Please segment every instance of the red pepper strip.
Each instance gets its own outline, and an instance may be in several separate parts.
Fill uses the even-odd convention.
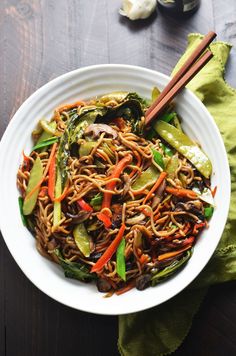
[[[192,232],[193,235],[197,235],[199,231],[199,229],[201,229],[206,225],[204,221],[203,223],[195,224]]]
[[[91,271],[92,272],[96,272],[101,270],[104,266],[111,258],[116,251],[120,243],[124,233],[126,227],[125,224],[122,224],[120,229],[114,240],[111,243],[104,253],[95,264],[92,268]]]
[[[189,189],[179,188],[174,188],[166,186],[166,192],[176,196],[179,197],[185,197],[193,199],[197,198],[197,194],[193,191]]]
[[[105,224],[103,225],[107,228],[109,228],[112,224],[110,217],[101,212],[100,211],[97,215],[97,218]]]
[[[181,245],[181,246],[190,245],[188,244],[192,245],[194,243],[195,237],[191,236],[187,238],[186,238]]]
[[[114,168],[114,169],[110,177],[111,178],[119,178],[119,177],[124,169],[132,160],[132,157],[129,153],[128,155],[122,158]],[[102,204],[102,209],[105,208],[110,208],[112,196],[112,193],[104,193],[104,196]],[[116,182],[111,182],[106,185],[106,189],[108,190],[112,190],[115,188],[116,184]]]
[[[93,210],[93,208],[81,198],[81,199],[78,200],[77,203],[80,207],[81,209],[88,212],[92,212]]]
[[[54,202],[55,196],[54,192],[55,188],[56,172],[56,151],[55,151],[52,157],[49,168],[48,181],[48,194],[52,202],[53,200]]]

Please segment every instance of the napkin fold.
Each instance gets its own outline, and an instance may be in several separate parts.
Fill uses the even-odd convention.
[[[228,218],[223,235],[213,256],[205,268],[189,287],[170,300],[159,306],[142,312],[119,316],[119,331],[118,348],[122,356],[158,356],[170,354],[178,348],[190,330],[193,318],[197,311],[210,285],[236,279],[236,142],[235,138],[236,130],[236,90],[228,85],[224,79],[225,66],[232,46],[227,43],[218,41],[211,44],[210,48],[214,56],[210,61],[189,84],[188,88],[194,92],[207,108],[213,117],[222,135],[228,156],[231,173],[231,200]],[[199,34],[189,34],[188,39],[188,44],[185,52],[174,69],[173,74],[180,67],[199,43],[203,36]]]

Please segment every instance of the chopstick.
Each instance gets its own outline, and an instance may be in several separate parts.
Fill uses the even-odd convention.
[[[206,49],[216,36],[216,33],[211,31],[204,38],[184,64],[174,76],[164,89],[156,100],[150,107],[145,114],[146,118],[145,124],[149,124],[155,116],[157,116],[160,111],[172,100],[174,96],[178,94],[181,89],[190,81],[211,58],[213,56],[209,50],[198,60],[198,59]],[[170,99],[164,99],[168,93],[168,98],[170,97],[169,91],[172,93]],[[198,61],[201,63],[197,65]],[[173,92],[173,87],[175,89]]]
[[[173,99],[187,84],[202,68],[213,56],[213,54],[209,51],[207,51],[190,69],[172,88],[164,97],[155,107],[149,114],[145,116],[145,125],[149,125],[152,120],[163,110],[166,105],[170,103]]]

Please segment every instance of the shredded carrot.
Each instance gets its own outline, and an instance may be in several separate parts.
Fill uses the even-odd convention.
[[[110,176],[110,178],[119,178],[119,177],[124,169],[132,160],[132,156],[129,154],[121,159],[114,168],[112,173]],[[105,208],[110,208],[110,206],[112,198],[112,193],[106,193],[105,191],[102,204],[102,209]],[[112,190],[115,188],[116,184],[116,182],[109,182],[111,183],[107,183],[106,188],[108,190]]]
[[[40,187],[44,180],[47,175],[51,161],[52,160],[55,153],[57,147],[57,143],[54,143],[52,147],[50,155],[42,178],[34,188],[29,192],[25,198],[25,199],[29,199],[34,193],[39,187],[40,189]]]
[[[179,197],[186,197],[192,199],[193,199],[197,198],[197,194],[193,191],[189,189],[179,188],[174,188],[167,186],[166,188],[166,192],[176,196]]]
[[[62,193],[59,197],[55,198],[54,197],[54,202],[61,202],[66,196],[69,190],[69,181],[67,180],[66,184]]]
[[[101,270],[104,266],[111,258],[116,251],[119,245],[124,234],[125,228],[126,228],[125,224],[122,224],[120,229],[119,229],[118,233],[115,238],[103,254],[98,260],[93,267],[92,266],[91,272],[96,272]]]
[[[115,292],[116,295],[120,295],[125,293],[134,288],[135,286],[135,282],[133,281],[131,282],[127,285],[124,287],[116,291]]]
[[[158,256],[158,261],[161,261],[169,258],[174,257],[189,249],[189,247],[190,249],[192,245],[189,245],[181,249],[176,251],[170,252],[165,253]]]
[[[213,198],[214,198],[217,191],[217,187],[216,185],[212,191],[212,194]]]
[[[125,126],[125,121],[122,117],[119,117],[112,119],[111,123],[113,123],[118,126],[118,127],[120,130],[124,129],[126,125]]]
[[[58,107],[56,110],[57,111],[60,113],[64,111],[66,111],[72,109],[76,107],[83,106],[84,106],[87,104],[83,101],[79,101],[69,104],[63,105]]]
[[[41,187],[39,195],[39,197],[45,197],[47,193],[48,187],[44,186],[42,187]]]
[[[166,172],[161,172],[161,173],[159,177],[154,185],[147,195],[143,202],[144,205],[152,196],[152,195],[155,191],[160,185],[165,178],[167,174]]]
[[[147,254],[142,254],[139,260],[141,264],[143,264],[147,262],[149,258]]]

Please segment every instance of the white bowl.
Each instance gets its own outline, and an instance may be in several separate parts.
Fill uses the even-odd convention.
[[[55,107],[61,104],[72,102],[79,99],[86,99],[116,90],[136,91],[144,97],[150,97],[152,87],[156,85],[161,89],[170,81],[168,77],[158,72],[139,67],[123,65],[98,65],[80,69],[64,74],[45,85],[28,98],[16,113],[10,122],[1,141],[0,150],[0,169],[1,173],[0,196],[0,223],[2,234],[13,257],[26,276],[42,291],[59,302],[79,310],[100,314],[125,314],[143,310],[160,304],[173,297],[187,286],[197,276],[207,263],[212,255],[221,237],[225,224],[228,212],[230,197],[230,173],[225,148],[216,124],[202,103],[189,90],[185,90],[177,97],[177,111],[183,119],[183,126],[186,133],[200,143],[203,149],[208,155],[213,165],[212,186],[217,185],[217,193],[215,198],[216,208],[210,223],[210,228],[205,230],[195,246],[193,256],[182,270],[169,280],[141,292],[135,289],[120,296],[115,295],[110,298],[103,298],[103,294],[99,293],[95,285],[81,283],[75,280],[65,278],[62,269],[58,266],[42,257],[36,250],[34,238],[22,224],[18,206],[18,199],[19,193],[16,186],[16,178],[17,170],[22,158],[22,149],[28,152],[32,146],[31,133],[39,119],[43,117],[50,118]]]

